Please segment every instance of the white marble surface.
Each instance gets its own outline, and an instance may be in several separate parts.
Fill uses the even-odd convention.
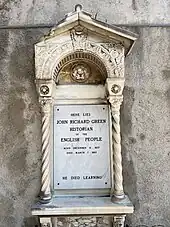
[[[84,215],[107,215],[118,214],[133,213],[134,209],[133,205],[132,204],[129,200],[127,196],[126,195],[125,199],[118,203],[112,203],[110,197],[60,197],[52,198],[52,201],[48,204],[43,204],[39,203],[39,202],[32,207],[32,215],[40,215],[38,216],[45,215],[65,216]]]
[[[54,189],[87,189],[106,188],[110,188],[110,153],[109,120],[108,105],[58,105],[54,107],[54,116],[53,120],[54,128]]]

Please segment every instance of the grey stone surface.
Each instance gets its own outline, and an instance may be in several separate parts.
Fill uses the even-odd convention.
[[[135,226],[144,224],[149,227],[155,225],[161,224],[166,227],[170,226],[170,216],[169,212],[170,206],[170,180],[170,167],[169,163],[170,157],[170,73],[170,28],[146,28],[138,30],[140,37],[135,46],[132,53],[126,60],[126,80],[124,94],[124,102],[122,110],[122,132],[123,153],[125,169],[124,168],[125,189],[135,206],[135,213],[127,218],[127,223],[131,226]]]
[[[1,25],[18,25],[55,23],[59,20],[63,18],[63,15],[69,12],[74,10],[74,6],[77,4],[82,4],[85,11],[91,12],[92,15],[103,21],[107,21],[112,24],[129,24],[133,23],[138,24],[148,23],[155,24],[155,23],[162,24],[166,24],[170,23],[170,1],[168,0],[161,1],[151,0],[150,1],[146,0],[143,1],[139,0],[114,0],[104,1],[100,0],[96,1],[96,0],[87,1],[79,0],[80,1],[74,0],[70,1],[66,0],[52,0],[48,1],[44,0],[4,0],[0,2],[0,11]]]
[[[33,44],[37,38],[37,33],[30,31],[22,31],[16,30],[11,32],[7,31],[0,31],[0,76],[1,80],[0,87],[1,93],[0,104],[0,227],[27,226],[33,226],[36,221],[31,215],[30,209],[39,191],[40,181],[40,117],[39,108],[37,104],[37,96],[34,83],[33,58]]]
[[[169,212],[170,208],[170,167],[169,163],[170,155],[170,122],[170,55],[170,28],[145,28],[141,29],[136,29],[140,36],[131,54],[126,58],[126,86],[124,92],[124,103],[122,109],[122,124],[123,162],[125,167],[124,172],[126,193],[129,195],[135,206],[135,213],[127,217],[127,226],[132,227],[140,226],[144,225],[148,227],[157,226],[161,225],[165,227],[170,227],[170,216]],[[0,106],[0,174],[0,227],[33,227],[38,223],[36,219],[30,216],[30,207],[36,199],[39,190],[40,182],[40,116],[37,97],[35,89],[34,80],[33,45],[48,29],[37,29],[28,30],[0,30],[0,72],[1,76],[0,91],[1,91]],[[101,224],[103,227],[108,225]]]

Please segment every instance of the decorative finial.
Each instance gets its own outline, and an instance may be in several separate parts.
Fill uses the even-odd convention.
[[[82,11],[82,5],[81,4],[77,4],[75,7],[75,11],[78,12]]]

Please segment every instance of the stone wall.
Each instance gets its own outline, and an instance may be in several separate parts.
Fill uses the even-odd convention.
[[[0,77],[1,81],[0,86],[1,95],[0,102],[0,206],[0,227],[34,227],[39,224],[36,218],[31,217],[30,207],[36,200],[39,191],[40,181],[40,111],[34,83],[34,54],[33,45],[50,29],[44,28],[39,24],[44,24],[49,27],[64,16],[64,14],[73,10],[75,4],[82,3],[85,10],[90,12],[99,19],[112,24],[123,24],[129,29],[138,33],[140,37],[133,49],[132,53],[126,58],[126,80],[124,92],[124,103],[122,107],[122,144],[125,190],[135,206],[135,214],[127,216],[126,227],[150,227],[157,226],[170,227],[170,167],[169,163],[170,159],[170,62],[170,27],[168,27],[170,9],[169,0],[160,1],[155,4],[155,0],[148,1],[130,0],[103,1],[99,0],[87,1],[55,1],[35,0],[31,1],[25,0],[3,0],[0,4]],[[102,227],[108,227],[108,219],[99,218],[94,221]],[[66,219],[60,223],[67,223]],[[132,23],[135,27],[129,27]],[[78,220],[72,220],[75,224]],[[145,25],[157,26],[151,27]]]

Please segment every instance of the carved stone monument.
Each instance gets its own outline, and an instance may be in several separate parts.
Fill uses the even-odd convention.
[[[82,216],[112,216],[113,226],[124,226],[125,215],[129,213],[133,213],[133,206],[124,192],[123,188],[122,165],[121,147],[120,124],[120,107],[123,100],[122,92],[124,87],[124,59],[131,49],[137,37],[137,35],[95,20],[87,13],[83,11],[81,6],[77,5],[74,12],[70,13],[46,36],[40,42],[35,45],[35,55],[36,83],[42,115],[42,169],[40,201],[32,207],[32,215],[37,215],[40,219],[41,226],[57,226],[57,217]]]

